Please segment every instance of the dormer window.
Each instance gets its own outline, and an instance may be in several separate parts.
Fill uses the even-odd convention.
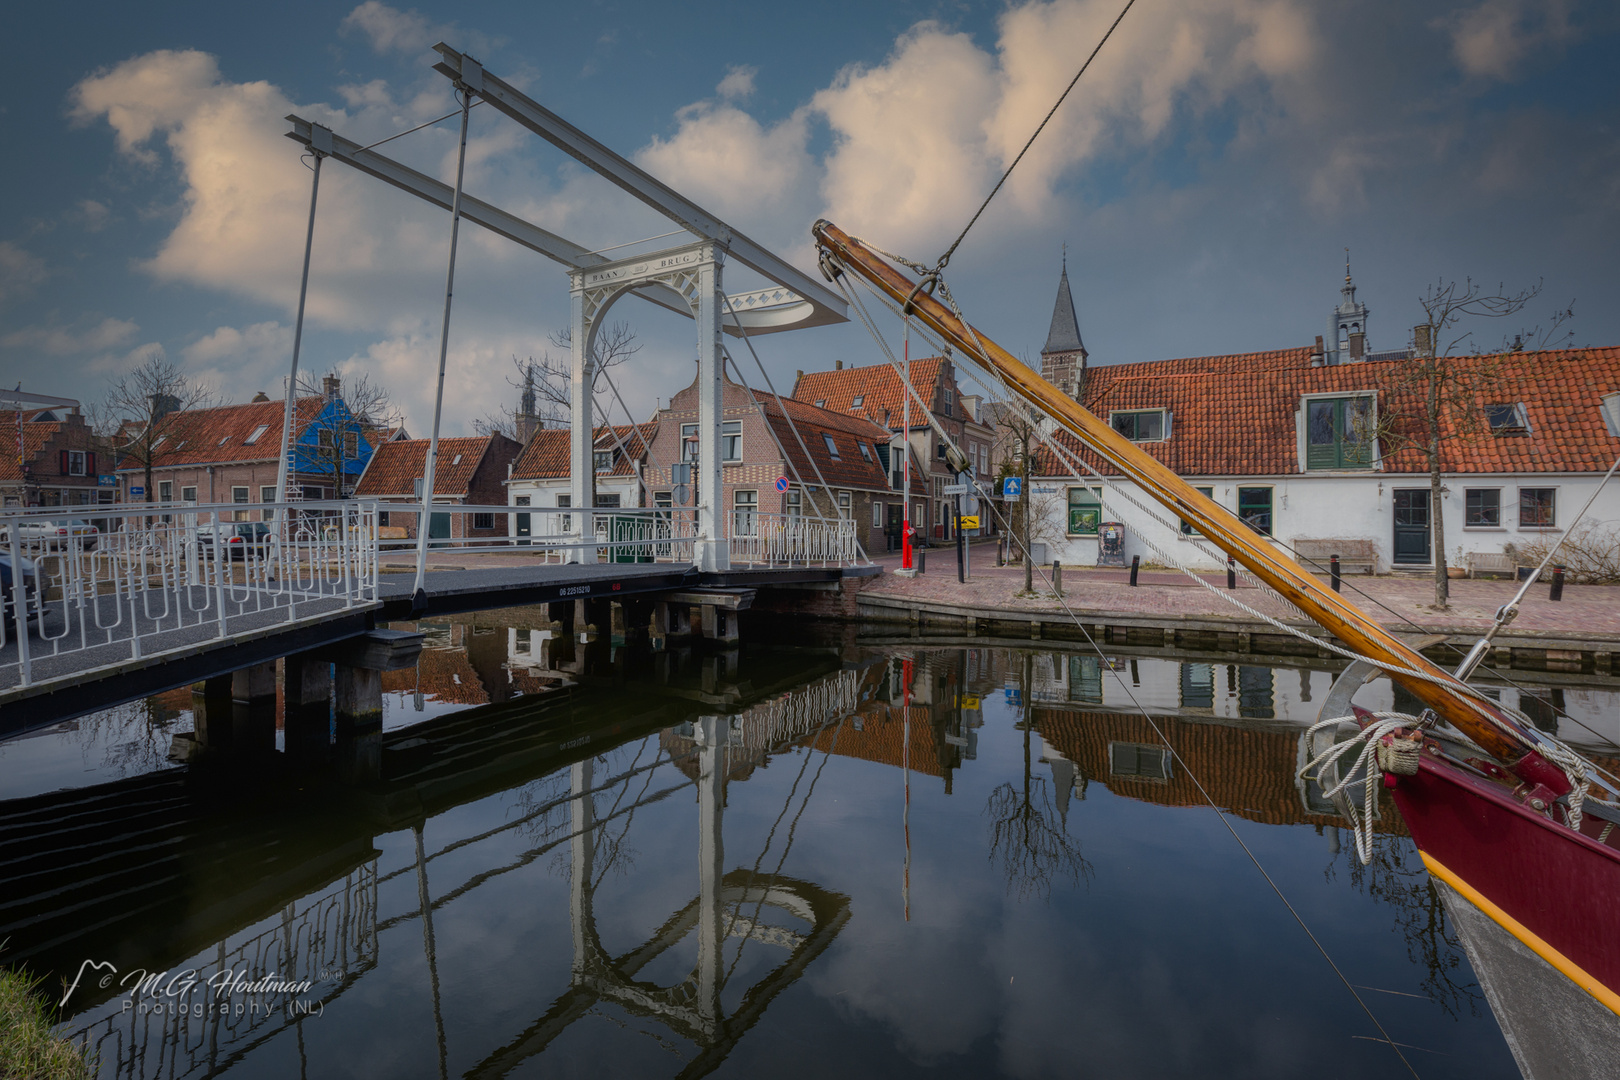
[[[1526,413],[1523,403],[1502,403],[1485,405],[1485,413],[1492,435],[1524,435],[1530,432]]]
[[[1170,418],[1167,409],[1113,412],[1110,416],[1110,424],[1115,430],[1133,442],[1163,441],[1169,436]]]
[[[854,397],[851,403],[851,409],[862,407],[865,395],[861,394]]]
[[[1312,398],[1305,402],[1305,440],[1306,466],[1308,470],[1364,469],[1372,466],[1376,426],[1373,395],[1368,394],[1348,397]]]
[[[613,450],[595,451],[593,455],[594,461],[594,472],[603,473],[611,472],[613,467]]]

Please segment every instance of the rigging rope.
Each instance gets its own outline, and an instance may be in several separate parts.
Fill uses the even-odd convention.
[[[937,280],[954,252],[1011,175],[1036,140],[1128,12],[1136,0],[1127,0],[1123,8],[1049,111],[958,236],[939,259],[932,271],[924,269],[922,273]]]
[[[1245,613],[1282,632],[1351,661],[1361,661],[1386,672],[1438,685],[1493,706],[1481,712],[1489,722],[1511,737],[1537,750],[1541,756],[1563,771],[1570,786],[1567,807],[1570,826],[1579,831],[1582,804],[1590,790],[1590,771],[1601,771],[1558,739],[1538,732],[1523,714],[1505,708],[1477,689],[1445,673],[1436,674],[1365,656],[1325,638],[1318,638],[1240,601],[1230,591],[1217,588],[1139,532],[1137,538],[1166,564],[1182,571],[1196,584]],[[1031,425],[1078,481],[1086,482],[1074,466],[1078,465],[1131,504],[1168,529],[1168,522],[1088,463],[1069,454],[1036,423]],[[979,355],[968,354],[975,365],[992,373],[1008,395],[1009,405],[1017,399],[994,366],[987,366],[977,357],[988,354],[976,330],[965,317],[945,281],[935,272],[938,294],[973,340]],[[918,263],[859,240],[868,249],[920,273],[927,271]],[[886,354],[890,353],[886,342],[877,333],[859,300],[853,304]],[[1246,578],[1283,603],[1290,603],[1273,589],[1244,572]],[[857,295],[840,285],[840,291],[852,299]],[[1498,711],[1518,723],[1506,723]],[[848,274],[839,272],[833,279],[839,281]],[[1195,542],[1198,549],[1209,555],[1208,549]],[[869,291],[882,296],[868,284]],[[910,321],[902,309],[900,316]]]

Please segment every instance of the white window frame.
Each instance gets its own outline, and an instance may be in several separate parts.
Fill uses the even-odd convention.
[[[721,457],[723,463],[737,463],[743,461],[743,437],[741,420],[722,421],[721,432]]]
[[[1122,416],[1133,416],[1157,413],[1160,419],[1161,435],[1156,439],[1131,439],[1136,443],[1164,442],[1170,440],[1172,425],[1171,413],[1169,408],[1158,408],[1124,409],[1110,411],[1108,421],[1110,428],[1118,432],[1114,426],[1115,418]]]
[[[1559,499],[1559,484],[1525,484],[1516,488],[1516,526],[1518,531],[1538,533],[1543,533],[1559,531],[1558,521]],[[1529,490],[1540,491],[1544,490],[1553,492],[1552,523],[1544,525],[1523,525],[1523,492]]]

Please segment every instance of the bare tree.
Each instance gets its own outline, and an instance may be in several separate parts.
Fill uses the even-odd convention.
[[[1430,477],[1429,507],[1434,549],[1435,607],[1443,610],[1450,602],[1444,537],[1442,454],[1447,439],[1474,435],[1488,429],[1481,396],[1495,384],[1501,371],[1500,358],[1481,358],[1476,350],[1465,358],[1460,351],[1471,342],[1474,330],[1464,326],[1465,320],[1509,317],[1523,310],[1541,291],[1541,284],[1513,293],[1500,286],[1494,291],[1467,278],[1463,283],[1441,281],[1429,287],[1419,300],[1427,320],[1415,328],[1414,357],[1398,363],[1389,383],[1389,408],[1376,420],[1362,419],[1363,430],[1355,432],[1362,440],[1381,439],[1386,455],[1410,448],[1419,453]],[[1570,316],[1557,317],[1548,333],[1555,333]]]
[[[1090,877],[1091,865],[1084,859],[1077,839],[1068,834],[1052,801],[1048,779],[1034,776],[1032,752],[1034,679],[1032,654],[1024,653],[1022,657],[1022,717],[1018,725],[1023,733],[1023,770],[1021,786],[1008,782],[997,786],[987,799],[986,813],[992,820],[991,860],[999,859],[1010,889],[1022,899],[1032,894],[1048,899],[1054,879],[1064,879],[1075,884]]]
[[[132,372],[114,379],[104,403],[95,413],[94,418],[110,440],[120,461],[140,465],[143,474],[145,502],[156,502],[153,469],[175,447],[169,437],[185,419],[186,411],[210,407],[220,402],[213,387],[192,380],[163,355],[154,355]]]
[[[517,406],[502,404],[474,423],[475,430],[482,434],[503,434],[522,442],[521,432],[525,418],[542,426],[566,426],[570,419],[572,404],[572,365],[571,332],[564,330],[552,333],[548,339],[551,349],[542,351],[540,357],[512,358],[514,375],[507,378],[507,384],[520,392]],[[592,389],[593,399],[606,391],[606,381],[602,373],[631,359],[642,347],[627,325],[616,323],[598,330],[594,346],[594,354],[597,383]]]
[[[326,397],[331,393],[338,393],[344,408],[325,409],[314,418],[306,430],[315,432],[316,446],[309,454],[317,463],[317,471],[325,473],[329,468],[334,476],[335,498],[346,498],[345,477],[349,465],[361,460],[360,443],[373,433],[385,433],[403,424],[403,412],[394,403],[388,390],[370,380],[369,375],[363,374],[339,390],[333,375],[319,387],[301,376],[298,385],[299,397],[315,396]]]

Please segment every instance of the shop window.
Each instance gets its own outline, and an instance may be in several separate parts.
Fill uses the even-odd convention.
[[[1071,535],[1096,536],[1099,530],[1102,506],[1100,489],[1073,487],[1068,490],[1068,511],[1067,532]]]

